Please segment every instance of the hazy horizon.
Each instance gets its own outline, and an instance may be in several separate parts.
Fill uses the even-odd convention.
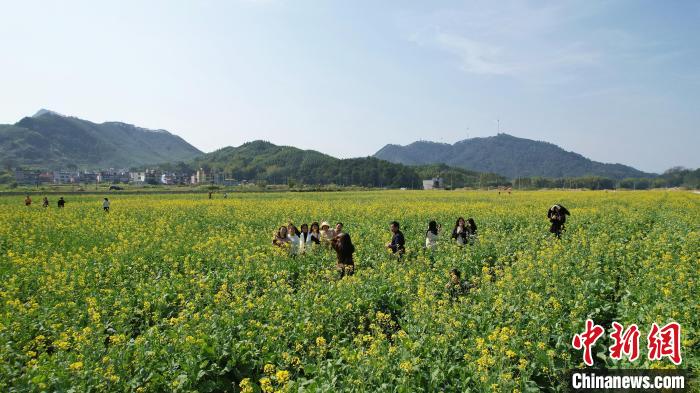
[[[277,0],[242,0],[193,3],[183,1],[125,2],[98,5],[88,1],[4,3],[0,40],[4,105],[0,107],[0,123],[13,123],[43,108],[95,122],[120,121],[151,129],[166,129],[206,152],[258,139],[318,151],[341,158],[371,155],[388,143],[404,145],[420,140],[451,143],[468,138],[497,135],[500,118],[500,131],[518,137],[549,142],[601,162],[626,164],[648,172],[660,173],[673,166],[700,167],[697,103],[700,99],[700,3],[688,1],[665,4],[650,1],[529,3],[513,1],[494,4],[483,2],[320,3]]]

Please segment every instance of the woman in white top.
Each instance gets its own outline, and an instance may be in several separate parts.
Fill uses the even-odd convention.
[[[299,235],[300,241],[300,249],[302,253],[307,249],[309,249],[314,244],[318,244],[320,241],[320,236],[318,223],[314,222],[311,227],[312,231],[309,230],[309,226],[305,223],[300,226],[301,232]],[[315,233],[313,232],[315,229]]]
[[[287,228],[287,236],[290,242],[290,254],[297,254],[300,250],[300,244],[301,244],[299,236],[296,234],[299,232],[294,224],[289,224]]]
[[[439,234],[441,227],[434,220],[429,222],[428,229],[426,232],[425,247],[431,250],[435,248],[437,244],[439,238]]]

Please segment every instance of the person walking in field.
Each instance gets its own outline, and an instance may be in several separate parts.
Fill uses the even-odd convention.
[[[551,224],[549,231],[555,235],[559,240],[561,237],[561,233],[565,230],[564,226],[566,221],[566,216],[571,214],[563,205],[556,204],[548,209],[547,217]]]
[[[211,201],[213,193],[211,191],[209,192],[208,193],[208,199],[210,199]]]
[[[65,201],[63,197],[60,197],[58,201],[57,202],[57,207],[60,208],[64,208],[65,206]]]
[[[47,197],[45,197],[43,198],[42,207],[47,208],[49,207],[49,201]]]
[[[26,197],[24,201],[26,207],[27,205],[27,207],[31,206],[32,202],[32,200],[30,196],[28,195],[26,195]]]
[[[466,222],[463,217],[459,217],[456,222],[451,235],[451,238],[455,240],[458,245],[462,246],[467,242],[468,234],[468,230],[466,224]]]
[[[391,242],[387,243],[386,246],[387,249],[391,250],[394,255],[398,255],[400,260],[405,252],[405,238],[403,234],[400,229],[400,225],[397,221],[393,221],[390,225],[390,230],[392,233],[392,238]]]
[[[337,257],[337,263],[336,267],[340,278],[342,278],[346,275],[350,276],[354,274],[354,264],[353,255],[355,248],[348,233],[343,232],[336,236],[331,243],[332,248],[336,251]]]
[[[284,248],[289,246],[290,240],[287,235],[288,230],[286,226],[281,226],[273,237],[272,244],[281,248]]]
[[[104,211],[108,213],[110,210],[110,202],[107,197],[105,197],[102,204],[103,208]]]
[[[433,250],[437,246],[437,242],[439,238],[439,234],[441,230],[441,226],[437,224],[435,220],[429,222],[427,231],[426,232],[425,244],[425,248],[429,250]]]

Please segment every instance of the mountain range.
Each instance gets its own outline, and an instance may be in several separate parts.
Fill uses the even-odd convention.
[[[374,154],[375,157],[392,162],[408,165],[421,165],[439,163],[480,172],[494,172],[512,179],[519,177],[547,177],[551,178],[597,176],[615,179],[647,177],[655,176],[625,165],[602,163],[591,160],[577,153],[568,151],[550,143],[516,137],[500,132],[497,136],[466,139],[452,144],[418,141],[405,146],[390,144],[385,146]]]
[[[204,168],[206,172],[217,172],[236,179],[261,180],[273,184],[287,184],[291,183],[357,185],[376,187],[411,187],[420,185],[420,179],[414,170],[404,165],[391,163],[375,158],[358,158],[342,160],[313,150],[303,150],[288,146],[278,146],[268,142],[259,140],[246,143],[238,147],[227,147],[194,159],[193,168]]]
[[[423,179],[435,176],[449,177],[449,185],[456,187],[475,186],[479,184],[487,186],[509,185],[507,178],[493,174],[483,174],[443,165],[409,166],[389,162],[372,157],[340,159],[312,150],[303,150],[289,146],[279,146],[266,141],[258,140],[235,147],[226,147],[216,151],[196,158],[190,163],[178,163],[162,166],[164,170],[181,171],[202,168],[207,173],[214,173],[228,178],[264,181],[273,184],[305,184],[322,185],[331,184],[376,187],[398,187],[421,188]]]
[[[151,130],[120,122],[106,122],[99,124],[73,117],[65,116],[43,109],[32,116],[24,118],[12,125],[0,125],[0,160],[4,166],[24,166],[46,168],[62,168],[71,167],[91,169],[108,168],[127,168],[132,166],[149,165],[172,161],[191,160],[203,153],[183,139],[164,130]]]
[[[411,186],[425,178],[442,175],[456,186],[475,184],[501,184],[509,178],[536,177],[558,178],[563,177],[597,176],[615,179],[649,177],[653,175],[622,164],[607,164],[593,161],[576,153],[564,150],[553,144],[501,134],[492,137],[467,139],[453,144],[418,141],[405,146],[387,145],[378,151],[373,157],[340,159],[316,151],[276,145],[263,141],[253,141],[237,147],[227,147],[205,154],[178,136],[164,130],[151,130],[120,122],[95,123],[43,109],[32,116],[24,118],[12,125],[0,125],[0,163],[5,167],[29,167],[49,169],[74,167],[84,169],[123,168],[153,166],[186,168],[190,170],[201,167],[218,171],[237,179],[254,179],[277,183],[292,180],[309,184],[351,184],[377,186]]]

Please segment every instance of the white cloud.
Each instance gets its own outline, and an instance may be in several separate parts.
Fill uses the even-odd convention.
[[[479,42],[462,36],[446,33],[439,33],[435,35],[435,43],[441,48],[459,57],[461,61],[461,67],[464,71],[477,74],[495,74],[497,75],[508,74],[515,71],[505,63],[502,57],[500,48],[483,42]]]
[[[570,75],[552,75],[558,71],[569,70],[584,67],[595,67],[601,64],[604,58],[601,48],[583,37],[567,35],[567,28],[578,19],[586,16],[593,11],[569,7],[564,3],[543,7],[528,6],[526,2],[499,3],[495,8],[492,3],[471,3],[462,9],[444,9],[422,18],[422,28],[412,34],[410,40],[419,45],[436,48],[455,56],[458,61],[458,67],[470,74],[508,76],[535,81],[541,77],[548,77],[546,82],[571,79]]]

